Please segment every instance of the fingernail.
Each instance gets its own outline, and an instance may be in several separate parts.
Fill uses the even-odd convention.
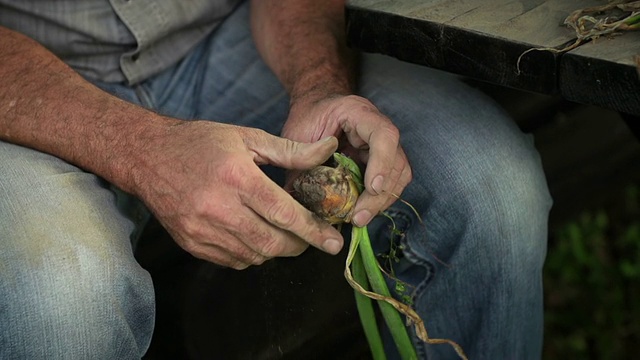
[[[384,182],[384,178],[382,175],[378,175],[378,176],[374,178],[371,184],[371,187],[373,191],[377,194],[379,194],[381,193]]]
[[[362,227],[368,224],[372,217],[371,213],[367,210],[362,210],[357,213],[354,216],[352,220],[354,224],[358,227]]]
[[[329,253],[334,255],[338,253],[342,249],[342,245],[338,240],[334,239],[329,239],[324,242],[322,246],[325,251]]]
[[[328,142],[332,140],[333,138],[333,136],[328,136],[326,137],[322,139],[321,138],[321,142]]]

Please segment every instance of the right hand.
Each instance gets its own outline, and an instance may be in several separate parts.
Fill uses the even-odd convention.
[[[336,150],[338,143],[334,137],[312,143],[302,143],[270,135],[262,130],[204,121],[180,122],[168,127],[163,135],[154,137],[149,142],[149,150],[144,152],[143,160],[136,168],[136,192],[181,247],[196,257],[236,269],[242,269],[274,257],[300,255],[310,244],[334,255],[339,251],[344,242],[340,233],[328,224],[320,220],[302,206],[263,173],[258,165],[269,164],[288,169],[307,169],[322,163]]]

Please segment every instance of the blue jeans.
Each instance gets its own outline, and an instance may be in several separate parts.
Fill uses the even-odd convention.
[[[522,134],[502,110],[482,94],[450,75],[375,55],[363,55],[358,93],[368,98],[394,120],[401,132],[402,142],[414,171],[414,179],[402,196],[419,210],[423,225],[408,207],[398,202],[389,211],[400,234],[392,235],[390,221],[382,216],[369,225],[377,252],[397,249],[397,261],[393,261],[395,275],[412,286],[415,305],[432,337],[455,339],[472,359],[540,359],[542,340],[542,268],[546,251],[547,219],[551,203],[538,155],[529,136]],[[0,141],[0,358],[61,359],[106,358],[113,359],[140,358],[149,346],[154,324],[154,294],[150,276],[135,262],[132,245],[149,215],[140,201],[118,191],[98,177],[46,154]],[[278,135],[288,112],[288,96],[254,49],[248,26],[248,10],[246,5],[238,9],[222,26],[180,63],[140,85],[129,87],[117,84],[96,84],[104,89],[127,100],[182,119],[205,119],[257,127]],[[456,356],[448,345],[427,346],[416,340],[420,356],[431,359],[452,359]]]

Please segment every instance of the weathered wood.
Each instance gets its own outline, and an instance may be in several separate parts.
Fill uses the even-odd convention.
[[[598,105],[616,110],[625,113],[640,116],[640,75],[633,60],[634,56],[640,55],[640,32],[630,32],[611,38],[599,38],[594,41],[583,45],[561,57],[559,76],[560,92],[566,99],[582,103]]]
[[[558,80],[559,54],[545,51],[531,51],[521,57],[519,72],[517,67],[520,56],[529,49],[546,47],[559,48],[575,39],[574,32],[561,24],[571,12],[579,8],[601,4],[601,0],[521,0],[517,1],[501,0],[490,1],[482,0],[349,0],[347,4],[347,19],[348,39],[351,46],[369,52],[376,52],[391,55],[403,60],[433,67],[501,85],[543,93],[552,94],[558,92]]]

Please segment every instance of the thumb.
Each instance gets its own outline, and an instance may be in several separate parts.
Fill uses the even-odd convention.
[[[254,160],[258,165],[269,164],[287,169],[305,170],[324,163],[338,148],[338,138],[330,136],[313,143],[303,143],[284,138],[266,134],[266,136],[249,141],[245,138],[245,143],[249,149],[254,153]]]

